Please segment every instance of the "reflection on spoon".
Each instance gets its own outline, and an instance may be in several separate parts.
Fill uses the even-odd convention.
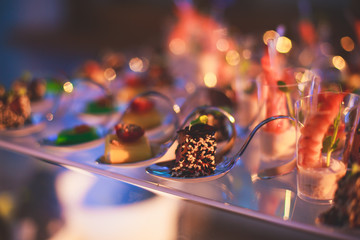
[[[257,131],[264,125],[274,120],[287,118],[294,121],[293,117],[280,115],[268,118],[259,123],[251,132],[238,152],[234,156],[230,157],[226,156],[222,156],[221,162],[217,163],[214,173],[208,176],[183,178],[185,177],[173,177],[171,172],[174,165],[175,160],[170,161],[166,162],[162,162],[161,164],[154,164],[146,168],[146,172],[156,177],[165,179],[170,180],[185,182],[198,182],[209,181],[214,180],[223,176],[229,172],[235,165],[236,161],[240,158],[249,144],[251,140]]]

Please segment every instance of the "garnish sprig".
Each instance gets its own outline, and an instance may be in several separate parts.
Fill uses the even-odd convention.
[[[190,122],[189,128],[190,130],[192,126],[198,124],[207,124],[208,120],[208,116],[206,115],[202,115],[200,116],[196,119]]]
[[[334,128],[334,131],[332,136],[328,136],[324,139],[323,144],[323,149],[327,152],[326,163],[326,167],[329,167],[330,165],[330,161],[332,152],[336,149],[340,139],[337,139],[338,132],[340,123],[341,113],[340,109],[341,107],[341,103],[339,107],[339,112],[336,117],[333,124]]]

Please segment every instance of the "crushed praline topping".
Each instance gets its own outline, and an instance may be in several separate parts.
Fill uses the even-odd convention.
[[[176,162],[174,166],[171,171],[171,175],[174,177],[194,177],[207,176],[213,174],[216,168],[215,161],[215,153],[217,145],[214,134],[215,133],[214,129],[210,126],[205,124],[199,124],[191,129],[195,131],[191,131],[187,128],[179,134],[185,134],[179,138],[184,137],[183,141],[179,143],[178,149],[176,150],[177,156]]]

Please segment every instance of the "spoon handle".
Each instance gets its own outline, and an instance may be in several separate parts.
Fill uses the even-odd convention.
[[[264,120],[254,127],[254,128],[249,134],[247,138],[241,148],[236,155],[236,159],[240,158],[246,149],[252,139],[257,131],[264,125],[272,121],[280,119],[288,119],[296,122],[296,120],[292,117],[284,115],[279,115],[271,117],[270,117]]]

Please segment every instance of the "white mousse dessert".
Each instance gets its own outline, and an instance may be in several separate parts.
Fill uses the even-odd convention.
[[[346,174],[346,167],[344,163],[338,160],[332,159],[331,158],[329,167],[313,168],[305,168],[300,165],[298,167],[298,191],[300,194],[300,196],[304,196],[306,198],[321,200],[332,200],[334,196],[335,192],[337,188],[337,184],[338,180]]]

